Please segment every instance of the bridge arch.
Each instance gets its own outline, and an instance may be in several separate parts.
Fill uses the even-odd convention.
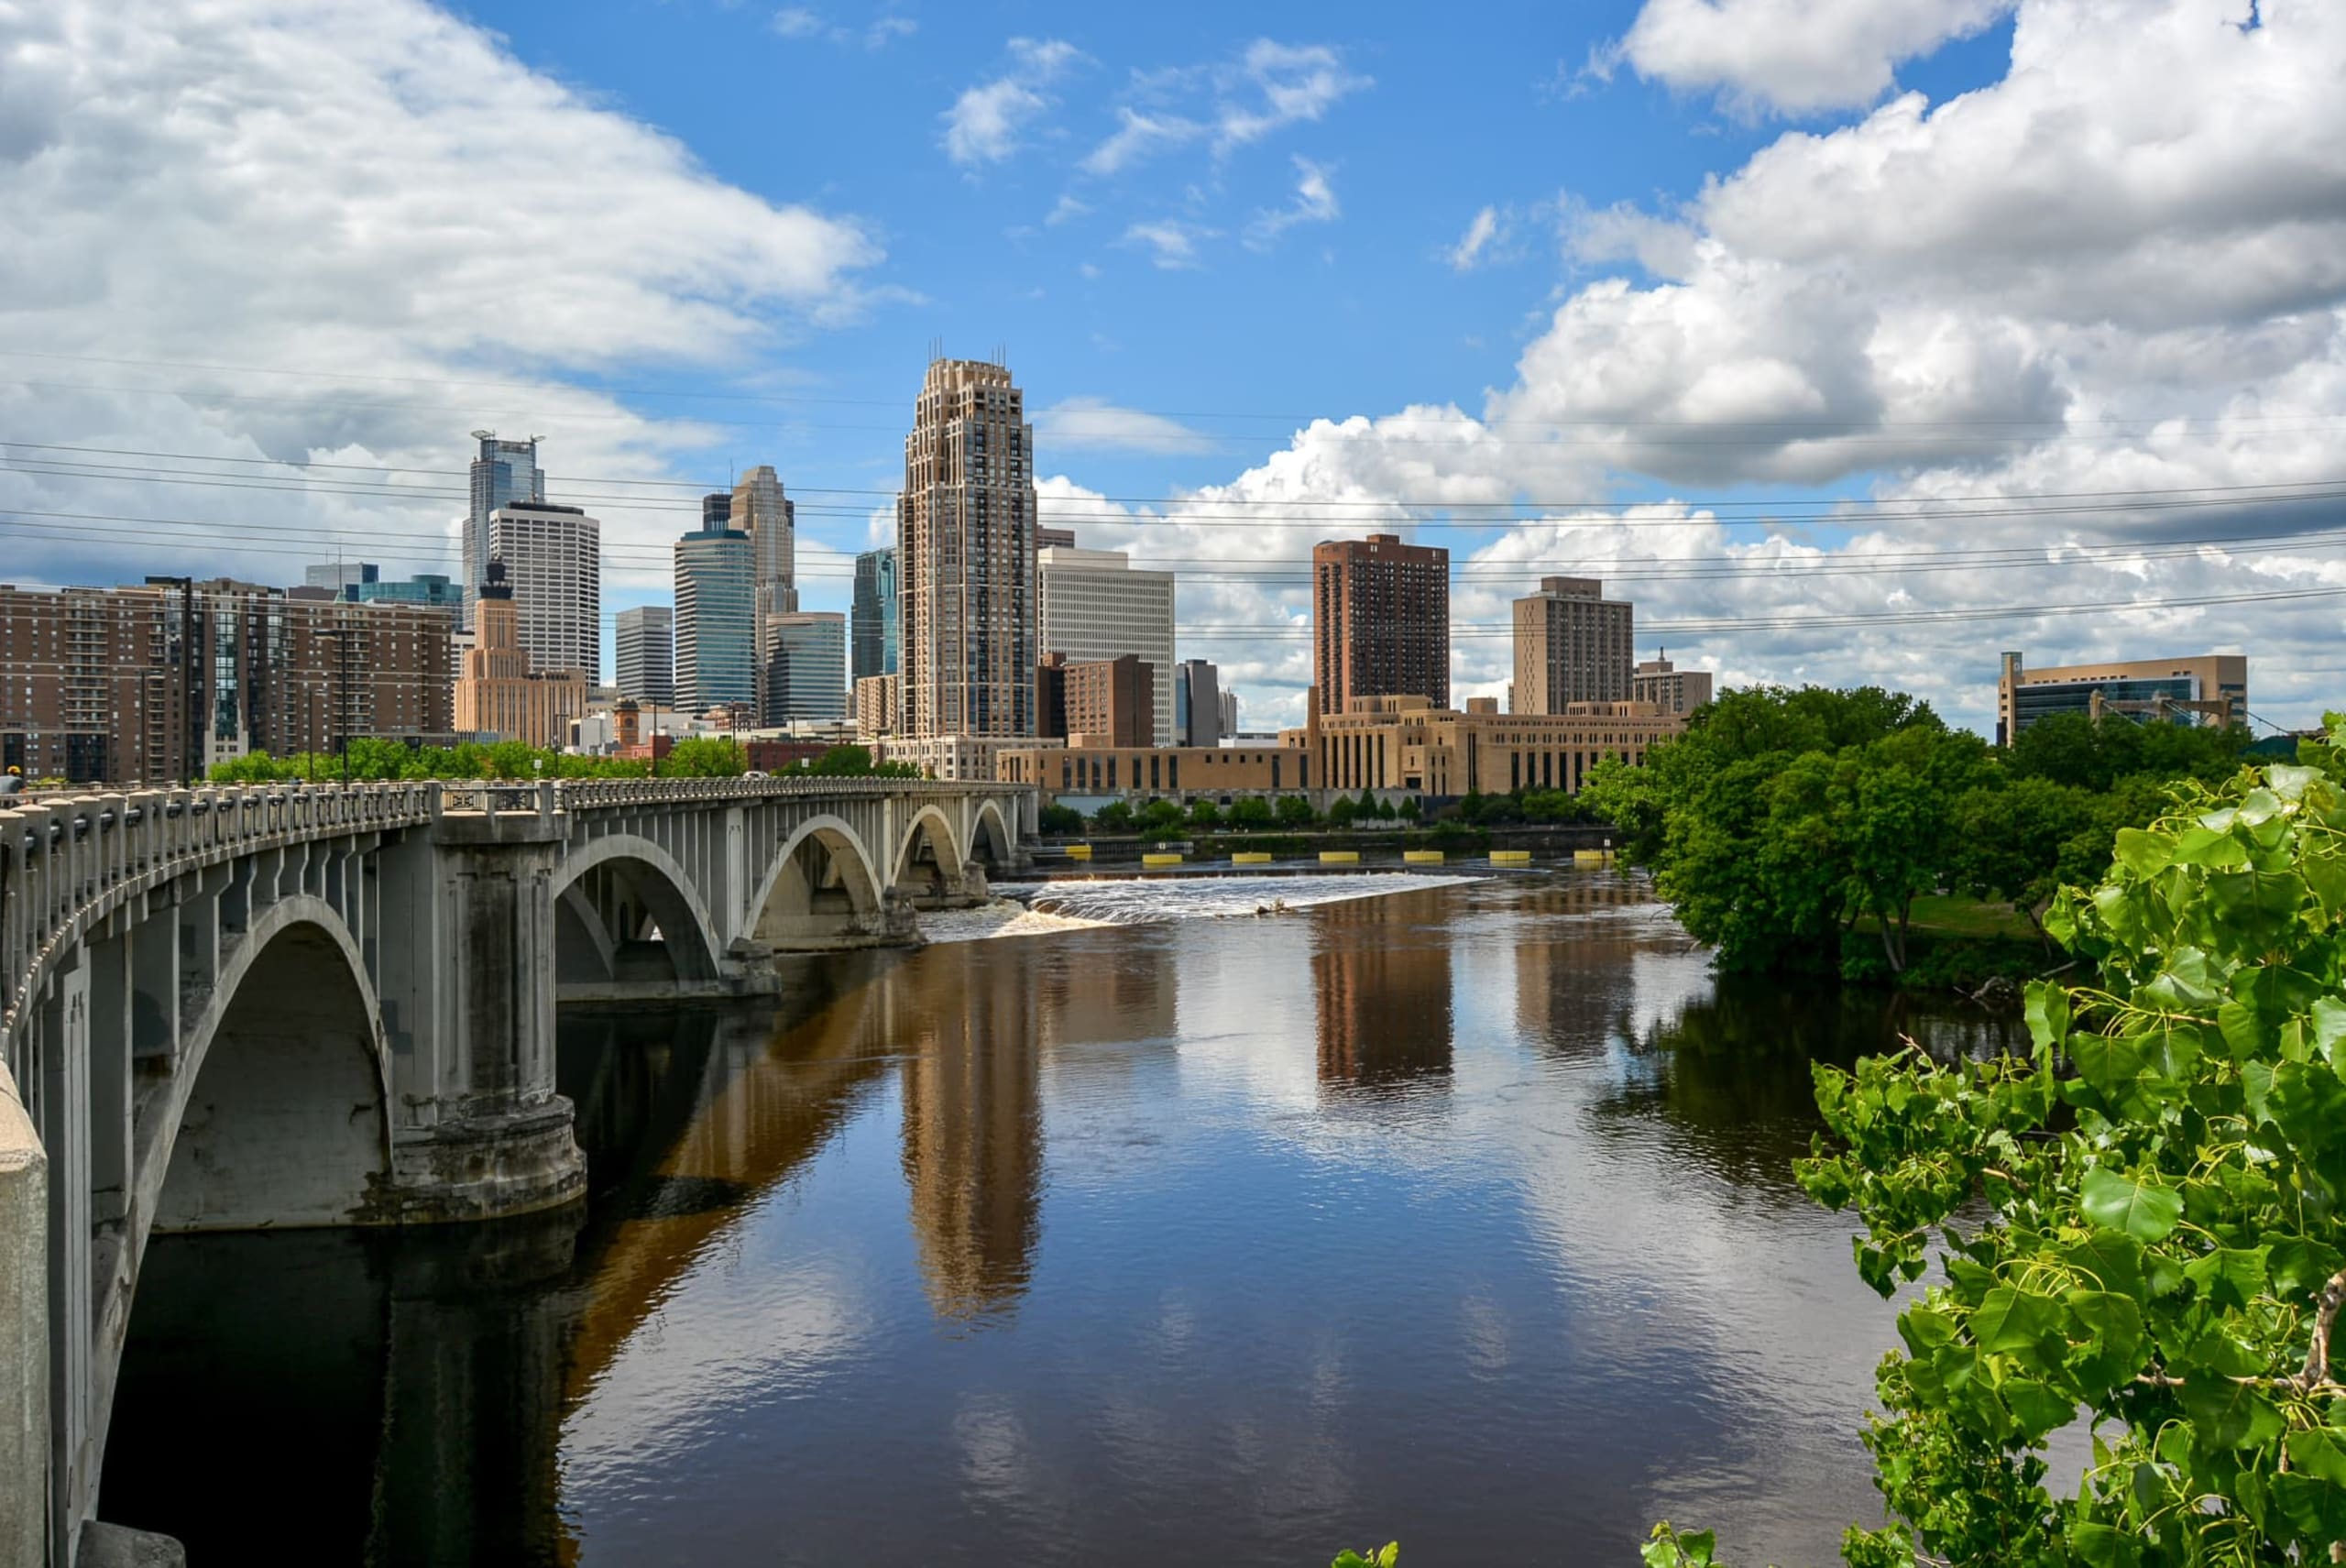
[[[718,978],[724,945],[695,880],[665,849],[651,839],[630,834],[609,834],[594,839],[560,859],[552,890],[555,906],[557,973],[563,981],[635,978],[622,972],[633,962],[663,960],[677,982]],[[662,942],[656,946],[644,938],[645,923],[657,928]],[[601,973],[580,972],[589,963]]]
[[[117,1245],[100,1251],[99,1314],[86,1371],[89,1466],[82,1495],[93,1498],[140,1267],[153,1234],[204,1230],[345,1226],[391,1222],[391,1088],[378,999],[358,946],[333,905],[315,895],[297,894],[259,911],[223,960],[210,1002],[190,1023],[175,1069],[158,1078],[135,1104],[131,1135],[133,1195]]]
[[[852,823],[836,815],[820,814],[798,823],[768,865],[747,907],[748,928],[755,941],[774,948],[817,946],[877,931],[883,918],[885,888],[870,846]]]
[[[936,804],[923,804],[915,814],[894,852],[890,884],[913,898],[943,898],[960,892],[966,852],[948,817]],[[925,877],[916,870],[922,863],[918,851],[926,845],[935,870]]]
[[[1009,870],[1014,864],[1012,846],[1015,838],[1002,813],[1000,802],[992,796],[979,800],[972,815],[972,828],[969,850],[970,858],[988,861],[990,871],[997,874]]]

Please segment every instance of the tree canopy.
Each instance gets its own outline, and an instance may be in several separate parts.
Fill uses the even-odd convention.
[[[1847,1532],[1842,1556],[1854,1568],[1928,1563],[1986,1568],[2023,1563],[2112,1568],[2337,1562],[2346,1550],[2346,1388],[2333,1362],[2332,1339],[2346,1287],[2346,721],[2333,716],[2327,740],[2304,744],[2299,763],[2242,773],[2216,786],[2187,780],[2149,827],[2120,828],[2098,886],[2057,894],[2045,924],[2099,972],[2092,987],[2029,987],[2030,1055],[1942,1064],[1912,1048],[1814,1073],[1827,1131],[1796,1174],[1817,1201],[1858,1214],[1858,1271],[1880,1294],[1931,1277],[1896,1319],[1902,1346],[1883,1359],[1866,1440],[1891,1520]],[[1656,1568],[1713,1563],[1716,1540],[1660,1526],[1645,1557]],[[2050,1486],[2045,1439],[2081,1423],[2091,1443],[2084,1474]]]
[[[1941,888],[2008,903],[2035,924],[2061,883],[2098,877],[2119,828],[2150,820],[2176,779],[2218,780],[2235,768],[2245,738],[2239,731],[2062,716],[2034,724],[2009,753],[1994,751],[1975,735],[1947,729],[1925,703],[1876,688],[1842,692],[1811,687],[1730,690],[1694,715],[1685,734],[1652,748],[1642,768],[1607,760],[1594,771],[1581,806],[1616,827],[1627,857],[1649,867],[1691,935],[1716,947],[1720,966],[1729,970],[1825,972],[1908,966],[1913,900]]]

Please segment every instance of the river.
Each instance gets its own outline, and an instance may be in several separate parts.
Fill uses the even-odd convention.
[[[1891,1319],[1850,1268],[1849,1221],[1811,1206],[1789,1175],[1814,1128],[1808,1065],[1883,1047],[1902,1030],[1954,1048],[1992,1048],[2012,1025],[1876,995],[1725,984],[1638,883],[1606,872],[1492,877],[1317,876],[1051,884],[993,909],[933,919],[926,948],[792,961],[786,999],[755,1007],[565,1013],[560,1061],[592,1171],[584,1208],[507,1224],[400,1235],[312,1233],[158,1239],[141,1281],[104,1471],[101,1517],[181,1535],[196,1567],[260,1560],[397,1564],[1324,1564],[1338,1548],[1400,1538],[1407,1565],[1628,1563],[1654,1518],[1716,1527],[1738,1562],[1825,1563],[1846,1522],[1877,1510],[1857,1435]]]

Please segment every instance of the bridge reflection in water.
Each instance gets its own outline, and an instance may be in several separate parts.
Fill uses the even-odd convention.
[[[1047,1056],[1064,1072],[1103,1071],[1122,1055],[1091,1047],[1143,1036],[1170,1043],[1175,1003],[1166,962],[1130,952],[1096,975],[981,954],[986,944],[941,944],[915,953],[856,953],[794,962],[780,1004],[652,1010],[566,1009],[560,1023],[558,1076],[589,1164],[586,1206],[473,1227],[400,1233],[328,1231],[160,1238],[152,1247],[125,1361],[102,1503],[104,1518],[181,1537],[195,1563],[241,1558],[260,1529],[313,1562],[566,1563],[577,1552],[560,1501],[559,1432],[636,1336],[650,1331],[676,1284],[820,1152],[873,1095],[897,1094],[907,1223],[930,1310],[948,1332],[968,1332],[1016,1312],[1037,1245],[1043,1176],[1041,1081]]]

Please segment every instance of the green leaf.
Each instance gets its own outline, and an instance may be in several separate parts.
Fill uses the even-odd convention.
[[[2337,1046],[2346,1036],[2346,1003],[2330,997],[2323,997],[2311,1003],[2310,1014],[2314,1042],[2325,1058],[2338,1066]]]
[[[2007,1286],[1990,1290],[1970,1317],[1975,1343],[1985,1353],[2023,1354],[2034,1358],[2044,1339],[2058,1334],[2064,1319],[2063,1305],[2051,1297]]]
[[[2346,1087],[2332,1068],[2284,1060],[2274,1070],[2266,1102],[2271,1120],[2302,1156],[2314,1158],[2346,1134]]]
[[[2021,1376],[2006,1378],[1998,1390],[2028,1442],[2040,1442],[2046,1435],[2074,1420],[2078,1413],[2078,1404],[2043,1380]]]
[[[2272,1480],[2274,1500],[2307,1545],[2320,1551],[2333,1541],[2346,1539],[2346,1486],[2331,1478],[2298,1473],[2277,1475]],[[2295,1433],[2288,1446],[2294,1461],[2297,1448],[2295,1438],[2311,1434]]]
[[[2319,1427],[2291,1431],[2286,1442],[2292,1465],[2299,1472],[2346,1486],[2346,1442],[2336,1430]]]
[[[2223,1377],[2205,1375],[2187,1378],[2180,1391],[2181,1401],[2198,1429],[2202,1441],[2211,1447],[2232,1449],[2260,1446],[2280,1436],[2286,1425],[2278,1409],[2253,1387]]]
[[[2099,1284],[2101,1290],[2142,1300],[2144,1297],[2142,1245],[2132,1236],[2117,1231],[2104,1230],[2089,1234],[2084,1240],[2066,1248],[2063,1255],[2071,1267]]]
[[[2025,995],[2025,1014],[2032,1039],[2040,1049],[2056,1048],[2066,1035],[2070,1016],[2069,997],[2066,988],[2044,981],[2032,981],[2027,986]]]
[[[2115,834],[2115,850],[2118,861],[2137,876],[2147,879],[2165,868],[2170,862],[2174,841],[2170,836],[2131,828],[2122,828]]]
[[[2334,1247],[2301,1237],[2290,1237],[2272,1243],[2268,1249],[2268,1271],[2274,1294],[2282,1300],[2302,1302],[2316,1294],[2330,1277],[2346,1265],[2346,1258]]]
[[[2218,1249],[2185,1265],[2184,1272],[2201,1296],[2220,1310],[2242,1308],[2265,1289],[2267,1248],[2260,1247],[2252,1249]]]
[[[2067,1533],[2069,1545],[2080,1561],[2095,1568],[2137,1568],[2142,1562],[2143,1543],[2137,1537],[2106,1525],[2081,1521],[2071,1524]]]
[[[2168,1234],[2181,1219],[2183,1208],[2182,1195],[2152,1179],[2139,1181],[2102,1167],[2088,1171],[2082,1184],[2081,1206],[2089,1221],[2104,1229],[2122,1232],[2143,1243],[2154,1242]]]
[[[2072,1039],[2069,1051],[2082,1079],[2107,1101],[2117,1101],[2135,1089],[2144,1076],[2145,1054],[2139,1040],[2124,1036],[2088,1033]]]

